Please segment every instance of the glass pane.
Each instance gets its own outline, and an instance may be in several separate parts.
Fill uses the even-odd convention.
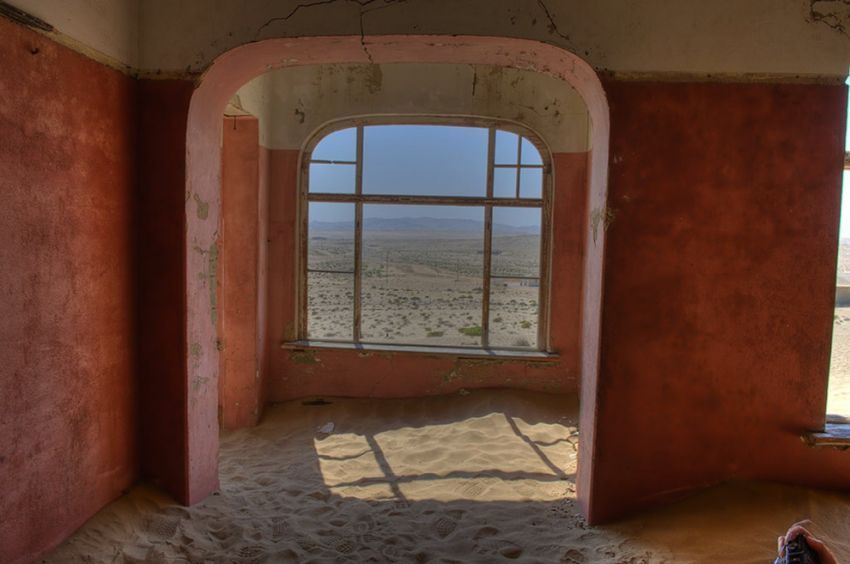
[[[364,205],[362,303],[362,340],[371,342],[434,345],[481,345],[481,329],[483,262],[483,227],[484,211],[482,207],[395,205]]]
[[[493,196],[499,198],[516,198],[516,187],[517,169],[513,168],[494,168],[494,179]]]
[[[495,164],[517,164],[518,141],[519,137],[517,134],[505,131],[497,130],[496,133]]]
[[[354,217],[355,205],[348,203],[328,203],[310,202],[308,206],[308,269],[315,270],[325,270],[343,272],[354,272]]]
[[[533,198],[538,199],[542,198],[543,172],[542,168],[521,169],[520,176],[520,198]]]
[[[353,337],[353,324],[354,318],[353,295],[354,279],[352,274],[328,273],[317,273],[309,272],[307,279],[308,288],[307,297],[307,330],[309,339],[326,339],[352,341]]]
[[[489,347],[504,347],[537,348],[539,284],[538,280],[503,278],[492,278],[491,283]]]
[[[311,156],[312,160],[352,161],[356,161],[356,128],[349,128],[330,133],[320,141],[314,149]]]
[[[529,165],[542,165],[543,163],[539,150],[526,138],[522,138],[522,164]]]
[[[340,193],[353,194],[355,190],[356,166],[344,164],[314,164],[310,164],[309,175],[309,192],[314,193]]]
[[[541,208],[501,208],[495,207],[493,211],[492,246],[491,272],[493,276],[524,277],[539,277],[539,269],[541,230]]]
[[[364,151],[363,194],[431,195],[450,196],[482,196],[486,195],[488,130],[483,128],[444,126],[400,125],[370,126],[364,128]]]

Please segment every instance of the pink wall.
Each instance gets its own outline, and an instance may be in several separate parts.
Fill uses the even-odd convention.
[[[405,353],[368,353],[340,350],[302,351],[282,350],[279,344],[296,338],[295,297],[296,265],[297,151],[271,150],[271,168],[269,274],[270,400],[275,401],[319,395],[370,397],[407,397],[451,393],[462,388],[509,387],[562,393],[577,391],[580,356],[580,319],[584,221],[586,196],[587,153],[554,155],[553,261],[552,266],[553,303],[550,329],[553,347],[562,356],[556,361],[494,361]]]
[[[850,485],[850,456],[846,452],[808,449],[798,438],[802,430],[820,428],[824,421],[833,309],[840,190],[847,92],[844,86],[743,84],[680,84],[609,82],[606,86],[611,108],[612,144],[609,204],[616,214],[608,232],[605,266],[601,366],[597,414],[591,520],[598,523],[721,480],[754,478],[847,489]]]
[[[135,83],[131,78],[89,60],[0,17],[0,257],[0,498],[0,562],[29,562],[53,547],[136,480],[138,460],[134,290],[136,270],[133,244],[135,172]]]

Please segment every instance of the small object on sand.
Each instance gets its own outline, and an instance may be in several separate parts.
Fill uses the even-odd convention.
[[[333,422],[328,422],[317,429],[317,433],[322,434],[328,435],[332,433],[333,433],[334,429],[335,426]]]
[[[470,394],[470,392],[466,389],[462,388],[457,392],[462,396],[466,396]]]

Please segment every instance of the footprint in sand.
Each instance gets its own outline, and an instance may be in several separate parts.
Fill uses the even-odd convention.
[[[179,523],[179,519],[174,517],[169,517],[161,515],[155,515],[147,522],[146,529],[151,533],[162,539],[169,539],[173,537],[177,531]]]
[[[582,564],[586,562],[586,558],[582,552],[573,548],[569,548],[563,555],[559,561],[563,564]]]
[[[335,544],[334,548],[338,553],[343,554],[349,554],[353,552],[356,547],[354,543],[348,539],[341,539]]]
[[[457,522],[449,518],[444,517],[440,517],[434,522],[433,527],[436,533],[440,538],[444,538],[450,535],[457,528],[458,524]]]
[[[494,527],[486,526],[480,528],[473,537],[476,541],[483,538],[488,538],[497,535],[500,531]]]

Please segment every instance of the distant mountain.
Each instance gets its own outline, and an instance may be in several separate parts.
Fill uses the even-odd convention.
[[[404,218],[365,218],[364,223],[364,229],[375,232],[453,233],[458,234],[478,234],[483,233],[484,225],[482,221],[474,220],[425,217],[406,217]],[[539,234],[539,226],[514,226],[503,224],[494,224],[494,233],[501,235],[534,235]],[[353,231],[353,222],[338,222],[310,221],[309,225],[310,231]]]

